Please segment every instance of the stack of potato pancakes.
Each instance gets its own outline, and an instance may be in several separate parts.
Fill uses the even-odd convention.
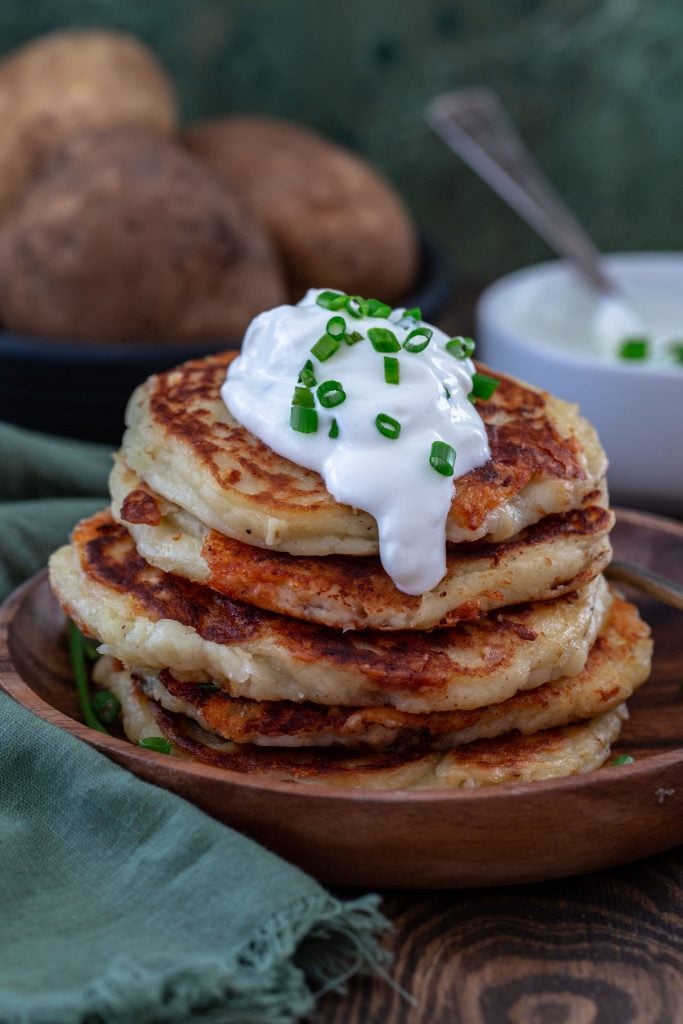
[[[216,766],[281,779],[371,788],[454,787],[540,779],[587,771],[603,764],[627,714],[624,702],[648,675],[651,655],[649,632],[634,607],[610,589],[602,574],[610,558],[609,532],[613,522],[604,486],[605,457],[594,432],[571,405],[505,376],[491,398],[476,405],[488,431],[491,460],[458,480],[448,522],[448,573],[435,589],[417,598],[397,590],[379,563],[376,522],[366,513],[334,502],[319,476],[275,454],[233,419],[219,395],[231,354],[193,361],[147,380],[130,399],[124,440],[110,480],[112,507],[75,527],[71,544],[51,556],[51,585],[68,616],[102,645],[95,682],[119,695],[125,732],[135,742],[159,736],[159,749]]]

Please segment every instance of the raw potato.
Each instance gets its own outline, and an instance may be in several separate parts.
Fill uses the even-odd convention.
[[[114,31],[68,30],[43,36],[22,46],[0,62],[0,114],[2,121],[0,144],[0,211],[39,169],[45,158],[75,133],[89,128],[130,124],[168,135],[176,125],[176,104],[173,86],[153,53],[133,37]]]
[[[6,328],[19,332],[51,337],[128,341],[238,339],[254,315],[285,300],[284,284],[273,248],[241,203],[197,161],[167,140],[133,128],[90,132],[72,140],[10,209],[0,227],[0,303]]]
[[[391,187],[366,162],[297,125],[269,118],[233,117],[200,123],[183,134],[186,146],[221,178],[237,190],[270,233],[282,255],[293,298],[298,299],[309,286],[331,287],[392,302],[406,293],[414,283],[417,270],[417,245],[415,232],[406,209]]]

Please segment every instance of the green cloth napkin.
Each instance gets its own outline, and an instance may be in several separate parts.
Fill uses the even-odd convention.
[[[384,957],[376,936],[388,924],[378,911],[377,896],[341,903],[303,873],[239,834],[213,820],[182,799],[139,780],[86,745],[28,712],[0,693],[0,1024],[287,1024],[310,1012],[319,993],[338,988],[356,971],[383,970]],[[50,551],[65,539],[76,518],[104,505],[110,453],[101,447],[40,436],[0,424],[0,561],[4,589],[43,564]]]

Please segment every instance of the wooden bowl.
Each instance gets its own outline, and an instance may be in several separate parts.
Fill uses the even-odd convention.
[[[680,612],[645,600],[638,602],[655,635],[655,656],[652,678],[630,703],[631,715],[615,753],[633,754],[635,763],[557,780],[455,791],[371,792],[263,780],[146,751],[121,739],[100,734],[82,725],[63,640],[64,618],[50,592],[44,571],[16,591],[0,610],[0,686],[34,713],[79,737],[142,778],[180,794],[216,818],[244,832],[328,884],[370,887],[433,888],[506,884],[550,879],[619,864],[668,849],[683,841],[683,649],[679,641],[683,624]],[[617,556],[683,580],[683,525],[654,516],[624,510],[620,512],[613,537]]]

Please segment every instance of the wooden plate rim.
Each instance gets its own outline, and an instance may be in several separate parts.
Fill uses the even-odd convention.
[[[179,773],[216,782],[228,782],[240,787],[309,799],[350,800],[381,804],[436,804],[509,801],[511,797],[532,797],[554,792],[576,792],[593,788],[598,781],[629,787],[634,779],[644,779],[683,763],[682,748],[657,754],[630,765],[626,771],[620,766],[604,767],[596,771],[561,778],[530,782],[504,783],[489,787],[443,790],[361,790],[338,786],[263,779],[207,765],[173,759],[172,769]],[[0,688],[33,713],[104,752],[108,750],[117,751],[129,761],[162,765],[167,773],[170,766],[168,756],[144,749],[113,736],[105,736],[59,711],[41,697],[14,671],[8,675],[0,670]],[[11,664],[8,642],[10,622],[27,594],[47,578],[47,569],[41,569],[12,592],[0,607],[0,660]],[[637,510],[616,508],[617,520],[669,533],[683,540],[683,524],[662,516]]]

